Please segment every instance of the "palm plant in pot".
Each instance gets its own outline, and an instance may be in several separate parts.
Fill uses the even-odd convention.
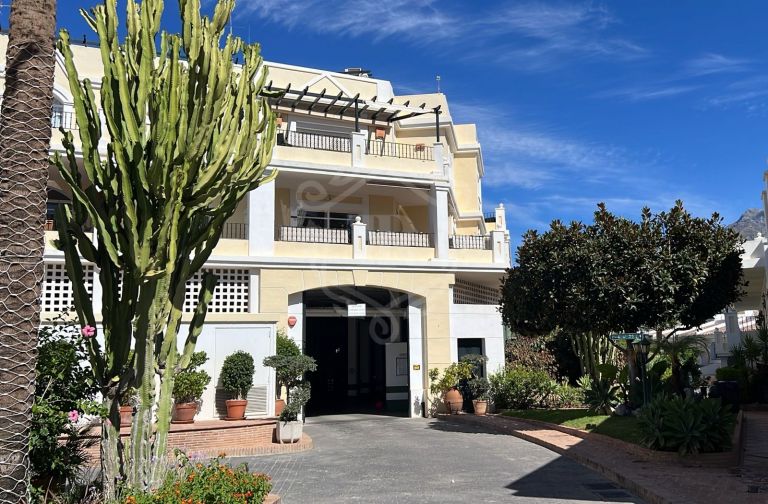
[[[255,369],[253,357],[245,351],[238,351],[226,357],[222,366],[220,378],[221,382],[221,386],[227,393],[231,394],[236,398],[226,400],[227,415],[226,420],[239,420],[244,419],[247,402],[247,394],[253,384],[253,377]]]
[[[205,389],[210,382],[211,378],[204,370],[197,369],[208,361],[207,353],[201,351],[199,352],[194,352],[186,369],[179,371],[175,376],[172,394],[174,401],[174,409],[172,423],[193,423],[196,414],[198,410],[199,402]]]
[[[299,420],[299,416],[310,397],[310,388],[309,383],[304,383],[298,386],[293,387],[290,391],[288,402],[280,415],[276,424],[276,437],[279,443],[294,443],[301,439],[303,432],[303,422]]]

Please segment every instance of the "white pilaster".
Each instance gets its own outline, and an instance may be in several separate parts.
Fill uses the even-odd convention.
[[[504,264],[509,262],[509,249],[508,242],[506,238],[506,232],[502,230],[495,230],[491,232],[491,237],[493,256],[493,262],[497,264]]]
[[[303,298],[302,293],[296,293],[288,296],[288,312],[287,314],[289,318],[292,316],[296,317],[296,323],[292,328],[288,326],[287,321],[279,321],[278,325],[280,326],[284,325],[288,335],[297,345],[300,349],[303,349],[303,339],[304,335],[303,330],[304,313]]]
[[[367,225],[361,221],[361,217],[357,216],[352,226],[353,259],[365,258],[367,249]]]
[[[366,150],[366,133],[362,132],[351,132],[351,140],[352,168],[360,168],[365,166]]]
[[[733,347],[739,345],[741,342],[741,335],[738,320],[738,312],[731,307],[729,307],[724,311],[726,337],[729,350]]]
[[[436,166],[436,173],[443,175],[453,186],[453,174],[452,159],[446,146],[440,142],[433,143],[433,153]]]
[[[495,230],[506,230],[506,222],[505,209],[503,204],[499,204],[499,206],[495,208]]]
[[[423,323],[422,316],[424,304],[421,299],[414,296],[409,296],[408,317],[408,329],[409,333],[408,337],[409,365],[409,380],[410,400],[409,417],[414,418],[422,416],[422,402],[426,401],[425,394],[425,379],[426,373],[424,356],[425,348],[423,342]]]
[[[449,236],[450,232],[448,208],[448,188],[433,186],[431,191],[430,220],[431,231],[433,235],[435,251],[435,257],[438,259],[448,259],[449,253]]]
[[[259,276],[259,270],[250,270],[251,272],[249,276],[249,313],[259,313],[260,308],[259,305],[259,291],[260,287]]]
[[[248,224],[249,256],[271,256],[274,254],[275,218],[275,184],[272,182],[259,187],[247,194],[248,212]]]

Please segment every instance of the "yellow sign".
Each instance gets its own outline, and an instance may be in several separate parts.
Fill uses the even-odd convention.
[[[414,371],[416,371],[420,370],[421,366],[418,364],[414,364],[412,367]]]

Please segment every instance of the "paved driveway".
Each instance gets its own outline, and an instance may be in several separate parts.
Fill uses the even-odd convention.
[[[282,496],[286,504],[313,503],[491,503],[502,502],[525,503],[556,503],[643,502],[589,469],[546,449],[510,436],[473,432],[470,427],[432,420],[379,417],[345,417],[312,418],[304,427],[314,440],[315,450],[297,454],[254,457],[235,461],[247,461],[251,470],[264,471],[273,477],[274,491]]]

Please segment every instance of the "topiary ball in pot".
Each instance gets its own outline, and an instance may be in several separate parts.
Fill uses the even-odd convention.
[[[243,351],[237,351],[226,358],[222,366],[220,378],[221,387],[234,398],[226,401],[227,411],[227,420],[240,420],[244,418],[247,404],[246,398],[249,391],[253,384],[253,377],[255,369],[253,356]]]

